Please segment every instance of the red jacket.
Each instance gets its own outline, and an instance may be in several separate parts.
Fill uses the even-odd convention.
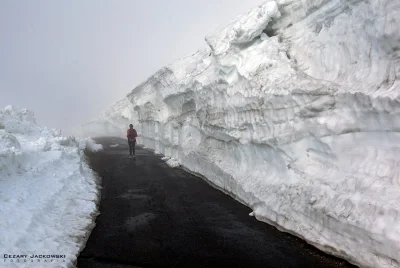
[[[129,128],[127,131],[127,137],[129,141],[136,141],[136,140],[137,135],[138,137],[137,132],[134,128],[131,134],[131,132]]]

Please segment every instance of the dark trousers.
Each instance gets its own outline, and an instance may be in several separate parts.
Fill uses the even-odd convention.
[[[130,155],[135,155],[135,147],[136,141],[130,141],[128,140],[129,147],[130,153]]]

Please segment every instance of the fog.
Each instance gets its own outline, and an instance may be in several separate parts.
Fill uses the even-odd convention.
[[[204,36],[218,27],[227,23],[238,15],[263,2],[262,0],[204,0],[198,1],[176,0],[153,0],[149,1],[117,0],[53,1],[49,0],[25,1],[0,1],[0,109],[10,104],[18,108],[27,108],[33,110],[40,125],[55,128],[67,129],[95,117],[160,68],[205,46]]]

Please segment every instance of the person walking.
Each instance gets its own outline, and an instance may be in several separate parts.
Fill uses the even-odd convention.
[[[135,153],[136,137],[138,137],[137,131],[134,129],[132,123],[131,125],[130,123],[129,128],[127,131],[128,144],[129,144],[130,155],[129,158],[135,158]]]

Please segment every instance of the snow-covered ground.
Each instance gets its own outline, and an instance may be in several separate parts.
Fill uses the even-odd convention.
[[[28,110],[18,111],[9,105],[4,110],[0,110],[0,251],[1,255],[0,267],[73,267],[80,251],[83,247],[89,234],[94,226],[94,219],[97,214],[97,206],[99,195],[99,180],[87,165],[83,152],[85,148],[94,151],[102,149],[101,145],[97,145],[90,139],[79,139],[62,137],[59,132],[40,127],[36,124],[33,113]],[[34,255],[45,255],[44,257],[38,256],[30,257]]]
[[[365,267],[400,267],[400,29],[400,2],[396,0],[345,1],[339,0],[277,0],[267,2],[206,37],[208,47],[161,69],[106,112],[104,116],[85,125],[80,131],[90,134],[124,135],[129,123],[133,123],[139,134],[138,142],[161,153],[190,170],[203,176],[253,209],[256,217],[304,239],[323,250]]]

